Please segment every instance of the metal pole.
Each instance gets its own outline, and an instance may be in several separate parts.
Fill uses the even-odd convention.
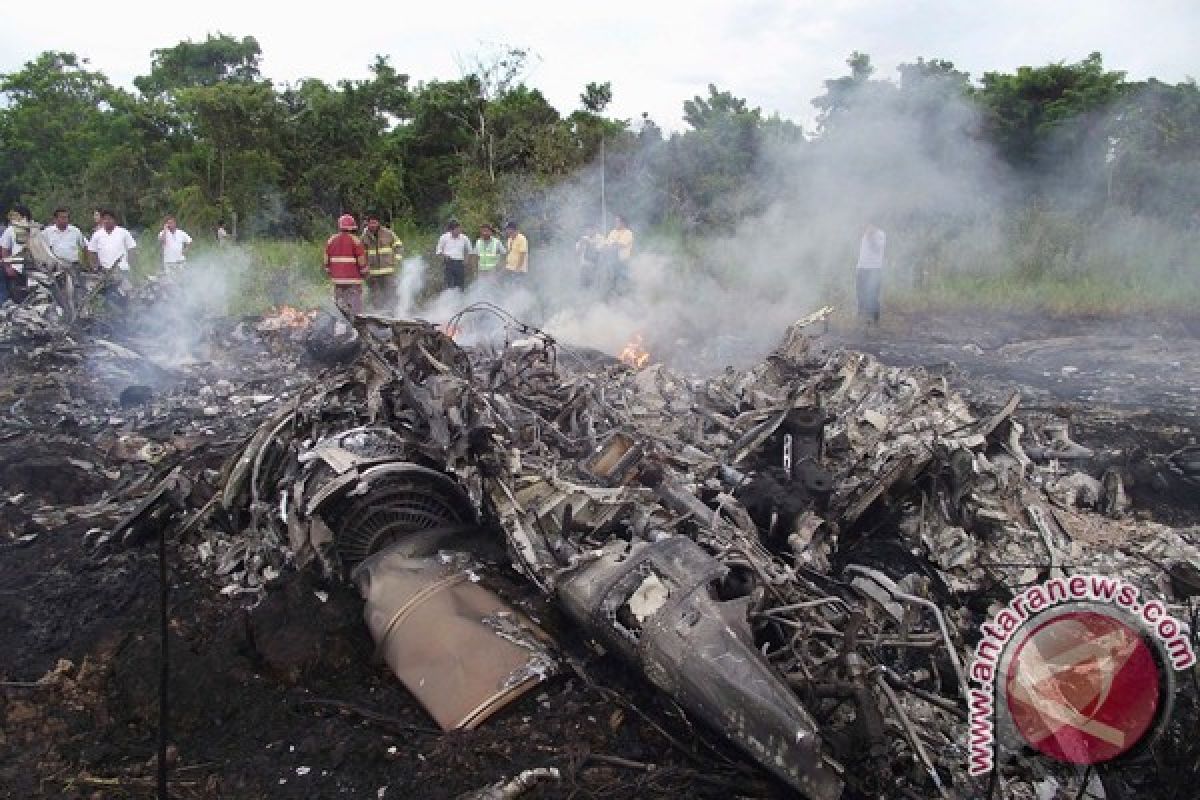
[[[169,691],[169,650],[168,581],[166,535],[166,525],[159,530],[158,553],[159,583],[159,615],[160,655],[158,742],[156,771],[158,800],[169,800],[167,755],[169,735],[168,725],[169,721],[168,701]]]
[[[606,162],[605,139],[602,135],[600,144],[601,162],[601,195],[602,217],[601,232],[607,232],[608,228],[607,219],[606,196]]]

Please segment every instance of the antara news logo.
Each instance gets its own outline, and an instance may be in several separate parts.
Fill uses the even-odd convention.
[[[1187,629],[1159,600],[1144,600],[1138,588],[1122,580],[1098,575],[1077,575],[1045,581],[1020,592],[984,626],[969,671],[969,775],[983,776],[995,769],[996,741],[1019,741],[1058,761],[1081,765],[1102,764],[1129,753],[1139,744],[1151,742],[1167,723],[1174,690],[1174,672],[1189,669],[1197,662]]]

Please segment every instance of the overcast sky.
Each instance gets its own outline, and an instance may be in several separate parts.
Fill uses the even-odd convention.
[[[536,53],[526,78],[564,113],[575,108],[585,82],[611,80],[614,92],[613,115],[636,119],[644,110],[664,128],[681,128],[681,103],[714,83],[765,109],[808,124],[814,115],[810,100],[822,92],[822,81],[846,73],[844,61],[854,49],[870,53],[881,77],[895,77],[895,65],[923,56],[948,59],[977,78],[985,71],[1079,59],[1098,49],[1109,68],[1125,70],[1134,80],[1151,76],[1173,82],[1200,75],[1200,0],[692,0],[681,2],[612,0],[590,4],[566,0],[337,3],[228,1],[87,3],[64,0],[47,7],[33,2],[7,4],[0,30],[0,72],[12,71],[47,48],[76,52],[121,86],[148,70],[151,50],[214,32],[255,36],[263,47],[263,73],[280,84],[311,76],[327,80],[364,77],[375,54],[387,54],[396,69],[418,80],[459,77],[459,65],[488,42],[519,46]]]

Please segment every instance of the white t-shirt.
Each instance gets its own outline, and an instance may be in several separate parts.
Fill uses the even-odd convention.
[[[882,269],[886,241],[886,237],[883,231],[878,229],[873,229],[863,235],[860,245],[860,250],[857,269]]]
[[[473,251],[471,243],[468,237],[461,233],[455,238],[447,231],[439,239],[436,250],[436,255],[443,255],[450,259],[462,261]]]
[[[136,247],[136,243],[128,231],[122,227],[116,225],[110,233],[102,227],[94,232],[88,246],[88,250],[97,254],[97,258],[101,266],[106,269],[111,269],[120,257],[120,270],[129,271],[128,252]]]
[[[21,253],[26,246],[16,240],[14,226],[10,224],[0,235],[0,248],[8,251],[10,256],[15,256]]]
[[[42,229],[42,237],[51,253],[61,260],[69,262],[77,262],[81,260],[83,250],[87,249],[87,242],[80,230],[76,226],[69,224],[65,228],[60,230],[55,224]]]
[[[178,228],[173,232],[163,228],[158,235],[159,241],[162,245],[162,254],[163,262],[169,264],[185,262],[184,246],[192,243],[192,238],[184,231]]]

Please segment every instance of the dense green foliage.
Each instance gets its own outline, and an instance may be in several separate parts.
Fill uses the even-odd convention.
[[[527,53],[505,48],[479,55],[460,78],[413,84],[384,57],[377,57],[366,80],[275,85],[261,76],[259,42],[220,34],[154,51],[148,71],[124,91],[72,53],[46,52],[17,71],[0,76],[0,205],[24,200],[43,218],[60,202],[80,212],[107,205],[133,227],[149,227],[172,211],[193,231],[211,230],[219,219],[236,220],[240,236],[311,237],[325,232],[338,212],[376,209],[405,229],[431,231],[454,213],[469,225],[519,216],[536,237],[573,239],[583,221],[600,220],[598,162],[603,154],[609,213],[619,208],[640,227],[676,232],[681,242],[733,229],[744,219],[820,186],[824,194],[797,209],[828,207],[830,191],[882,196],[881,178],[907,190],[900,202],[892,191],[886,221],[911,231],[907,244],[912,274],[938,273],[941,263],[962,260],[956,230],[990,212],[933,187],[928,175],[964,175],[982,153],[1005,170],[1006,218],[993,225],[1053,239],[1060,213],[1077,222],[1145,216],[1178,230],[1196,227],[1200,214],[1200,92],[1195,83],[1132,82],[1105,67],[1098,53],[1082,61],[985,73],[977,83],[948,61],[922,59],[900,66],[898,81],[879,79],[866,54],[852,54],[847,75],[827,81],[813,132],[768,114],[716,86],[682,103],[687,129],[667,135],[650,119],[620,120],[605,115],[613,96],[610,83],[593,82],[582,88],[579,108],[563,115],[523,79]],[[1031,274],[1053,268],[1058,256],[1046,249],[1025,265],[1012,253],[1008,265]],[[903,172],[910,155],[929,169],[920,176]],[[976,175],[956,187],[989,185]]]

